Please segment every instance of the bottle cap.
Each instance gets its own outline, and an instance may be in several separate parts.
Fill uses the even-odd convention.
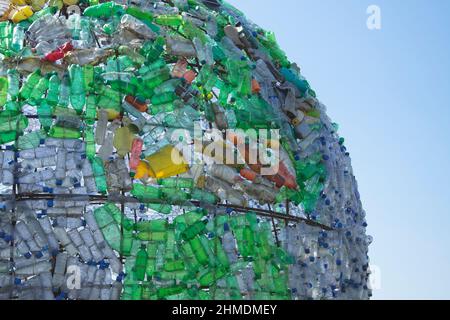
[[[40,145],[41,145],[45,144],[45,139],[40,139]]]
[[[58,296],[55,297],[55,300],[59,300],[57,301],[64,300],[66,298],[67,294],[65,292],[61,292]]]
[[[26,259],[30,259],[32,256],[31,252],[28,252],[24,254],[24,255]]]
[[[106,260],[101,260],[99,263],[99,268],[102,270],[104,270],[108,268],[110,264],[105,261]]]
[[[56,180],[56,185],[58,186],[62,186],[63,182],[63,180],[58,180],[60,179]]]
[[[42,251],[39,251],[35,253],[35,257],[38,258],[38,259],[43,257],[43,255]]]
[[[14,279],[14,284],[16,285],[20,285],[21,283],[21,279],[17,278]]]
[[[125,277],[125,274],[122,272],[120,272],[116,279],[117,282],[122,282]]]
[[[43,192],[46,193],[51,193],[51,195],[54,191],[53,188],[47,187],[43,187]]]
[[[52,200],[48,200],[47,202],[47,206],[50,208],[52,208],[54,204],[54,201]]]
[[[224,231],[226,231],[226,232],[230,230],[230,228],[228,224],[229,223],[224,223]]]

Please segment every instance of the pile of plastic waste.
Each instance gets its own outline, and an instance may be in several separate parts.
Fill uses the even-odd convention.
[[[295,63],[291,63],[278,45],[273,34],[248,21],[240,11],[219,0],[124,1],[72,0],[0,0],[0,45],[0,299],[126,299],[366,299],[370,297],[368,247],[372,239],[365,234],[366,223],[348,153],[325,109]]]

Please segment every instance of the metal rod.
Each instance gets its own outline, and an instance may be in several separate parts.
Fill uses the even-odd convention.
[[[82,201],[85,200],[93,204],[102,204],[107,202],[111,202],[123,204],[128,203],[140,203],[140,201],[133,197],[121,195],[113,195],[105,196],[107,195],[71,194],[45,194],[24,193],[18,194],[15,197],[11,194],[0,194],[0,199],[7,200],[23,201],[34,200],[54,200],[71,198],[71,200],[78,198]],[[214,205],[223,208],[229,208],[239,212],[253,212],[260,216],[299,223],[303,222],[311,226],[320,228],[329,231],[333,231],[334,229],[328,226],[319,223],[312,220],[287,214],[284,214],[269,210],[258,208],[247,207],[218,203]],[[186,206],[191,205],[199,207],[203,207],[204,203],[195,200],[191,200],[183,203],[172,203],[172,205]],[[156,199],[151,202],[163,204],[167,202],[162,199]]]

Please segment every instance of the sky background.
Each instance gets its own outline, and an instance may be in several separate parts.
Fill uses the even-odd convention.
[[[327,105],[329,116],[340,125],[340,135],[346,138],[346,145],[350,152],[369,226],[367,232],[375,238],[369,253],[372,264],[378,266],[381,272],[381,289],[374,291],[374,299],[450,299],[450,211],[448,202],[450,198],[450,40],[450,0],[440,0],[227,0],[263,28],[274,31],[280,45],[286,52],[290,60],[297,63],[322,102]],[[366,25],[368,5],[380,6],[382,22],[381,31],[369,30]]]

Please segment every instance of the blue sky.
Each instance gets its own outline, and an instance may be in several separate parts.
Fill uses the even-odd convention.
[[[328,106],[328,115],[340,125],[340,134],[344,137],[351,155],[369,225],[368,232],[375,238],[370,250],[371,263],[378,266],[381,272],[381,289],[374,291],[374,299],[450,299],[450,211],[448,201],[450,197],[450,147],[450,0],[281,0],[228,0],[255,22],[266,29],[274,31],[281,46],[286,52],[291,61],[297,62],[322,102]],[[381,30],[368,30],[366,8],[372,4],[380,6],[382,22]]]

